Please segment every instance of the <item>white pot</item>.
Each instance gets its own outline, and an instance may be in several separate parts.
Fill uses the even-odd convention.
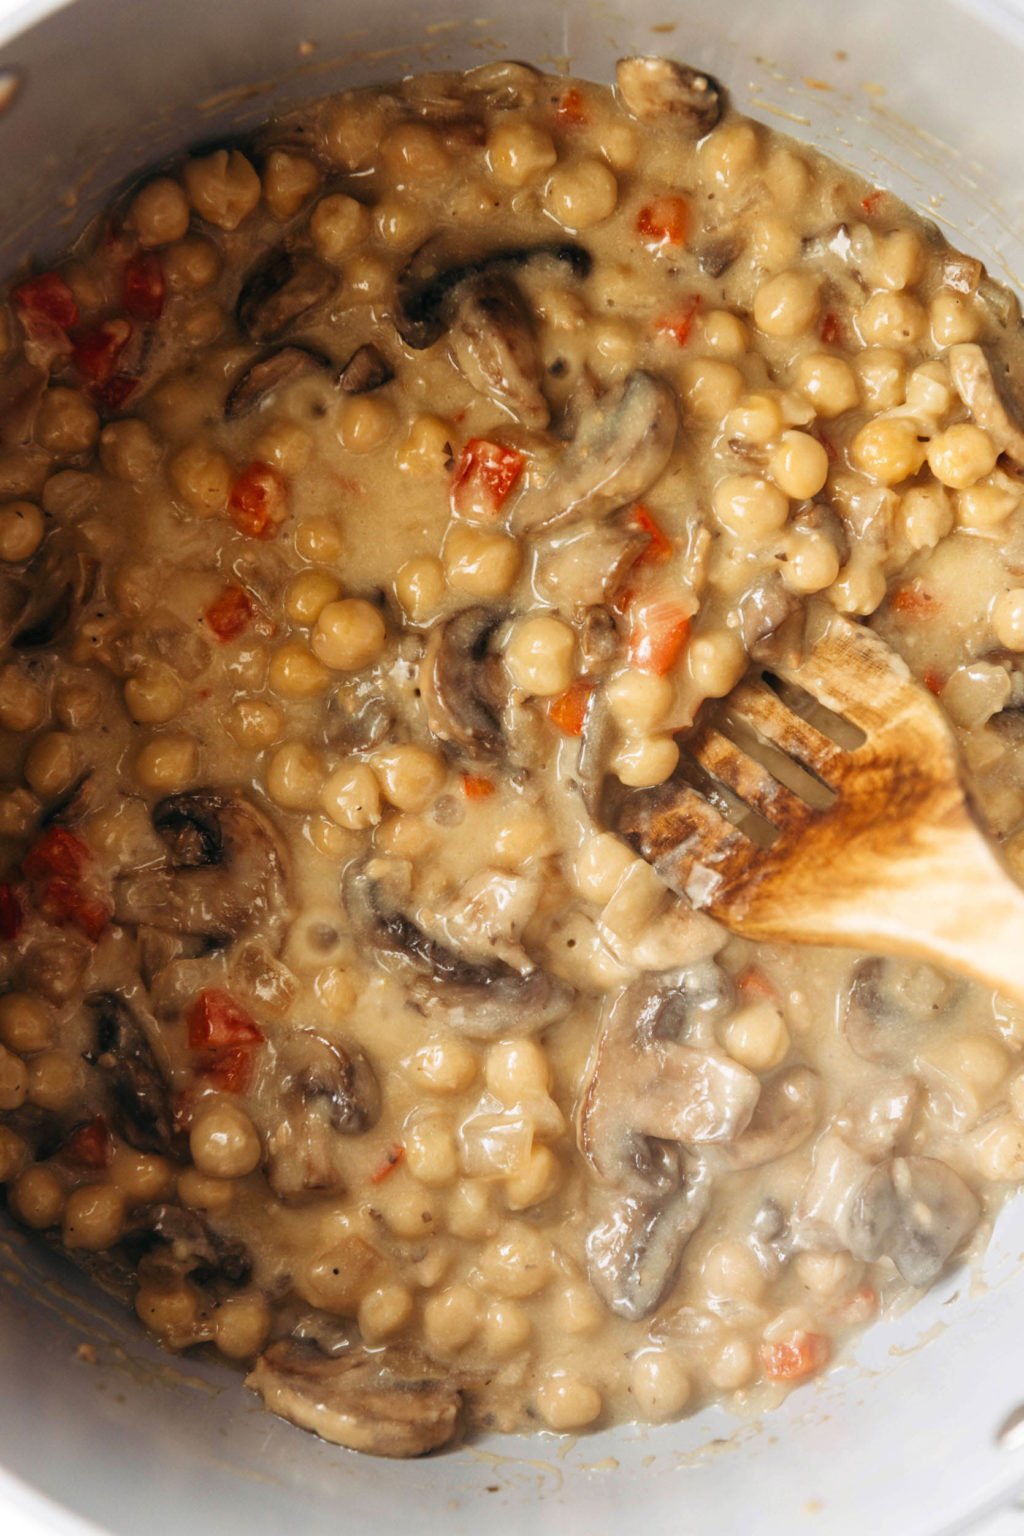
[[[0,1534],[47,1529],[82,1536],[91,1523],[118,1536],[313,1536],[340,1531],[464,1536],[554,1533],[773,1536],[820,1532],[832,1536],[931,1536],[963,1529],[1004,1506],[1024,1485],[1024,1450],[999,1445],[996,1432],[1024,1395],[1024,1203],[1016,1202],[1000,1221],[981,1276],[954,1274],[901,1321],[877,1325],[852,1359],[765,1421],[744,1422],[720,1410],[659,1429],[629,1428],[570,1441],[548,1436],[488,1441],[423,1462],[384,1464],[328,1446],[264,1414],[228,1368],[162,1354],[133,1323],[38,1243],[6,1227],[0,1231]],[[1024,274],[1024,14],[1014,2],[959,4],[946,0],[618,0],[520,0],[498,17],[478,0],[446,0],[443,9],[404,0],[79,0],[61,10],[46,2],[0,7],[0,67],[18,71],[22,87],[0,122],[0,271],[34,251],[54,251],[130,175],[190,142],[242,131],[276,103],[424,68],[470,65],[495,56],[568,61],[576,72],[602,79],[620,53],[663,49],[723,76],[740,108],[821,147],[920,206],[1003,279]]]

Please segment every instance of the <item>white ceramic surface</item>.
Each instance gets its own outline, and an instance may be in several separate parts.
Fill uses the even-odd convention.
[[[634,1526],[648,1536],[780,1536],[806,1532],[840,1536],[949,1536],[1002,1509],[1024,1485],[1024,1452],[997,1449],[994,1431],[1024,1396],[1024,1200],[1001,1219],[981,1278],[955,1274],[902,1320],[875,1328],[852,1360],[764,1421],[744,1422],[719,1410],[661,1429],[631,1429],[580,1439],[493,1440],[421,1463],[382,1465],[322,1444],[261,1413],[227,1368],[165,1356],[58,1259],[10,1228],[0,1228],[0,1534],[84,1536],[95,1525],[118,1536],[265,1536],[351,1532],[509,1536],[529,1526],[536,1536],[611,1536]],[[1024,13],[1008,0],[967,5],[938,0],[624,0],[518,0],[510,13],[466,0],[79,0],[63,8],[0,3],[0,68],[18,71],[22,87],[0,124],[0,271],[33,250],[54,249],[131,174],[191,141],[237,131],[263,117],[269,104],[405,72],[513,55],[605,78],[619,53],[663,49],[721,74],[743,109],[820,146],[920,205],[1000,274],[1018,281],[1024,270],[1024,160],[1020,146]]]

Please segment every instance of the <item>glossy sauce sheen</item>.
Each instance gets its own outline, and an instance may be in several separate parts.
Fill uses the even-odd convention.
[[[209,1343],[246,1365],[270,1408],[343,1444],[391,1456],[430,1451],[470,1427],[570,1429],[672,1417],[715,1398],[769,1407],[886,1307],[902,1304],[981,1238],[1002,1195],[1024,1176],[1024,1018],[1017,1007],[922,967],[737,941],[672,895],[613,833],[621,796],[671,777],[697,712],[789,642],[809,603],[870,620],[940,699],[958,730],[977,799],[1013,865],[1022,857],[1023,440],[1009,401],[1022,353],[1017,302],[888,194],[724,106],[713,83],[652,61],[626,61],[617,92],[504,64],[325,100],[263,130],[248,149],[191,159],[130,193],[52,272],[14,281],[5,309],[0,461],[2,965],[0,1167],[10,1210],[128,1289],[141,1319],[173,1350]]]

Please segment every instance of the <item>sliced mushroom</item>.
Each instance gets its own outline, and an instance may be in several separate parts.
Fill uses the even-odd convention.
[[[313,1346],[282,1339],[259,1357],[245,1384],[258,1393],[267,1409],[332,1443],[369,1454],[393,1458],[420,1456],[449,1443],[456,1434],[463,1395],[448,1376],[414,1355],[393,1347],[380,1351],[355,1350],[333,1357],[325,1356]]]
[[[780,635],[790,618],[799,614],[800,600],[786,589],[778,570],[760,579],[741,596],[737,605],[737,628],[745,649],[755,660],[771,660],[778,654],[777,647],[785,641]]]
[[[329,701],[325,737],[328,743],[346,754],[374,749],[386,739],[395,721],[395,709],[376,677],[359,676],[348,680],[336,689]]]
[[[152,812],[153,825],[168,849],[168,865],[160,870],[149,869],[117,878],[114,889],[115,916],[120,923],[141,924],[201,936],[219,945],[253,929],[279,935],[286,916],[286,865],[283,849],[271,822],[249,802],[208,789],[173,795],[157,803]]]
[[[45,545],[43,555],[29,566],[22,582],[17,584],[22,595],[8,635],[13,648],[20,651],[35,650],[60,644],[68,636],[95,589],[99,568],[96,560],[55,539]]]
[[[609,671],[621,653],[622,643],[614,613],[609,607],[597,603],[587,606],[580,618],[577,627],[578,640],[577,645],[581,676],[590,679],[599,678]]]
[[[492,640],[505,616],[488,607],[476,606],[461,611],[431,631],[421,669],[421,689],[430,731],[438,740],[450,744],[471,758],[500,757],[504,744],[501,713],[507,691],[501,659],[492,649]]]
[[[812,1134],[819,1123],[822,1100],[821,1082],[817,1074],[805,1067],[783,1068],[763,1085],[760,1098],[747,1128],[723,1153],[734,1168],[753,1168],[785,1156],[804,1143]]]
[[[297,345],[286,345],[260,355],[245,368],[230,390],[225,403],[224,415],[227,420],[239,419],[260,406],[277,391],[303,377],[331,370],[330,361],[325,355]]]
[[[239,295],[236,307],[238,323],[243,333],[256,343],[276,341],[287,329],[333,296],[337,287],[337,274],[311,255],[276,249],[262,259],[246,278]]]
[[[714,278],[721,276],[737,259],[742,249],[740,241],[734,237],[724,236],[717,239],[708,239],[694,251],[698,264],[705,275]]]
[[[116,1130],[131,1145],[142,1151],[173,1155],[176,1141],[171,1092],[168,1082],[159,1065],[152,1043],[139,1018],[125,999],[114,992],[97,994],[89,1000],[96,1017],[96,1045],[93,1060],[107,1085],[111,1102],[111,1118]]]
[[[344,394],[354,395],[368,393],[381,387],[394,378],[394,369],[384,356],[373,344],[368,343],[357,348],[343,368],[339,377],[339,387]]]
[[[470,385],[519,420],[529,430],[542,431],[550,421],[550,409],[541,387],[544,372],[531,317],[516,285],[505,275],[496,271],[485,271],[466,279],[453,290],[450,301],[451,316],[448,328],[449,345],[453,360]]]
[[[642,496],[655,484],[668,464],[676,438],[679,418],[675,393],[665,382],[640,369],[581,413],[575,434],[542,486],[522,492],[511,514],[511,528],[515,534],[531,533],[586,515],[596,520]]]
[[[584,718],[574,778],[585,807],[592,818],[600,821],[605,780],[608,774],[612,753],[618,741],[618,729],[604,690],[599,688],[591,697]]]
[[[473,963],[428,935],[418,923],[402,909],[384,860],[358,860],[347,868],[343,884],[344,902],[357,939],[368,944],[388,968],[419,974],[408,990],[412,1004],[425,1014],[439,1016],[448,1027],[473,1038],[487,1039],[506,1034],[536,1033],[565,1016],[574,1002],[574,989],[536,966],[524,973],[503,962]]]
[[[869,1262],[885,1257],[893,1262],[903,1279],[915,1287],[927,1287],[938,1277],[948,1260],[975,1228],[980,1217],[980,1202],[964,1181],[947,1165],[932,1157],[912,1156],[888,1160],[877,1168],[862,1187],[851,1211],[848,1235],[849,1251],[856,1257]]]
[[[852,1049],[864,1059],[892,1066],[906,1065],[916,1048],[927,1040],[955,995],[956,987],[948,977],[923,962],[894,960],[875,957],[858,962],[853,969],[842,1020],[845,1036]]]
[[[398,277],[394,302],[394,324],[403,341],[414,350],[423,350],[434,344],[443,334],[452,316],[451,297],[462,284],[483,274],[514,270],[530,264],[554,263],[574,279],[584,279],[591,270],[591,256],[582,246],[569,242],[509,248],[492,252],[480,258],[457,258],[445,241],[433,238],[415,252]]]
[[[710,1181],[705,1168],[693,1162],[683,1173],[680,1185],[661,1201],[627,1196],[616,1202],[608,1215],[589,1232],[585,1246],[589,1279],[612,1313],[634,1322],[649,1316],[666,1296],[676,1278],[685,1246],[705,1216],[710,1199]]]
[[[289,1200],[310,1191],[336,1190],[345,1187],[338,1138],[363,1133],[379,1116],[380,1096],[375,1074],[361,1051],[328,1041],[310,1031],[301,1030],[284,1040],[277,1048],[277,1079],[281,1086],[265,1130],[268,1181],[279,1199]]]
[[[976,423],[988,433],[999,452],[1007,454],[1019,468],[1024,469],[1024,429],[1018,417],[1018,407],[996,380],[989,360],[981,346],[976,343],[960,343],[951,347],[948,354],[950,373],[954,387]]]
[[[142,1215],[129,1236],[156,1239],[160,1246],[149,1250],[142,1268],[148,1278],[186,1277],[194,1284],[205,1287],[224,1281],[230,1288],[246,1284],[252,1273],[251,1255],[244,1244],[222,1237],[198,1213],[175,1205],[161,1204],[149,1208]]]
[[[619,519],[595,526],[589,524],[558,531],[544,540],[535,551],[534,581],[540,596],[569,607],[600,605],[620,584],[624,575],[649,543],[648,535]]]
[[[666,118],[696,137],[702,137],[719,122],[723,106],[723,92],[714,78],[687,65],[659,56],[641,56],[619,60],[616,66],[616,81],[619,94],[627,110],[640,121],[651,122]]]

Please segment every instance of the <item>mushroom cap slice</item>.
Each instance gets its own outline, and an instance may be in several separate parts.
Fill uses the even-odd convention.
[[[859,962],[853,969],[843,1016],[843,1026],[847,1041],[853,1050],[864,1059],[889,1065],[904,1065],[917,1047],[927,1041],[929,1034],[940,1020],[955,991],[954,985],[945,975],[923,962],[872,957]]]
[[[787,1155],[805,1142],[819,1123],[822,1101],[822,1090],[820,1078],[807,1067],[783,1068],[764,1084],[759,1100],[747,1128],[723,1151],[729,1163],[734,1168],[753,1168]]]
[[[501,713],[507,688],[502,688],[504,674],[500,657],[491,651],[491,641],[505,615],[478,604],[460,612],[431,630],[421,668],[421,690],[426,710],[428,727],[435,738],[450,744],[471,758],[500,757],[504,746]]]
[[[344,394],[354,395],[368,393],[382,386],[394,378],[394,369],[377,347],[368,342],[357,348],[339,374],[339,387]]]
[[[619,60],[616,66],[616,81],[619,95],[628,111],[641,122],[654,122],[667,118],[696,137],[705,135],[719,122],[723,105],[723,92],[714,77],[684,64],[659,56],[638,56]]]
[[[511,513],[510,526],[514,534],[533,533],[585,515],[597,520],[643,495],[656,483],[669,462],[675,442],[679,419],[676,395],[666,382],[643,370],[637,370],[580,413],[576,431],[542,486],[522,492]]]
[[[254,410],[277,391],[300,378],[331,370],[330,360],[324,355],[309,348],[293,345],[285,345],[260,354],[248,364],[233,385],[226,399],[224,414],[226,420],[238,419]]]
[[[279,248],[270,252],[251,270],[242,286],[236,305],[236,316],[242,332],[252,340],[261,343],[275,341],[298,320],[333,297],[338,285],[337,274],[308,253],[295,253]]]
[[[110,1098],[112,1123],[120,1136],[137,1150],[174,1155],[176,1139],[172,1096],[168,1081],[161,1069],[149,1037],[138,1016],[126,1000],[115,992],[103,992],[90,997],[89,1002],[96,1019],[95,1065],[106,1083]]]
[[[344,1188],[341,1138],[362,1133],[376,1122],[380,1109],[380,1094],[376,1076],[362,1051],[325,1039],[309,1030],[298,1030],[277,1045],[277,1078],[281,1084],[280,1096],[275,1098],[265,1125],[267,1176],[274,1193],[284,1201],[310,1192]]]
[[[853,1256],[869,1262],[887,1256],[908,1284],[923,1288],[933,1283],[951,1256],[977,1226],[981,1211],[980,1202],[961,1177],[939,1159],[918,1156],[891,1159],[878,1166],[863,1185],[852,1208],[848,1225],[848,1247]]]
[[[626,1196],[615,1203],[606,1218],[592,1229],[586,1241],[588,1272],[592,1285],[614,1314],[633,1322],[649,1316],[664,1299],[676,1277],[686,1243],[702,1221],[710,1200],[710,1181],[704,1168],[695,1164],[685,1172],[681,1186],[661,1201]]]
[[[420,1456],[449,1443],[457,1433],[462,1397],[460,1390],[439,1372],[410,1353],[392,1349],[371,1353],[358,1349],[330,1358],[311,1346],[284,1339],[274,1344],[257,1360],[245,1384],[258,1393],[269,1410],[332,1443],[369,1454],[393,1458]]]
[[[448,332],[449,347],[455,364],[473,387],[515,417],[529,430],[542,431],[550,422],[550,409],[541,387],[543,371],[532,320],[520,293],[508,276],[491,270],[467,278],[453,290],[449,303],[451,317]]]

